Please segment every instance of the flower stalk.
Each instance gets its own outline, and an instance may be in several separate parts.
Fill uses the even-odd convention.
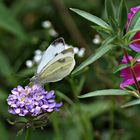
[[[27,128],[25,138],[25,140],[30,140],[31,132],[31,128]]]
[[[130,65],[130,71],[135,82],[135,85],[139,93],[140,93],[140,86],[137,80],[135,72],[133,68],[134,67]],[[132,64],[131,63],[129,59],[128,54],[126,50],[127,49],[122,48],[124,54],[126,58],[128,64]]]

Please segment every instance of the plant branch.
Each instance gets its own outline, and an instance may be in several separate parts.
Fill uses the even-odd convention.
[[[140,86],[136,78],[136,76],[133,66],[130,66],[130,71],[134,80],[136,87],[139,93],[140,93]],[[126,58],[128,64],[132,64],[131,63],[129,59],[129,57],[127,52],[123,47],[122,49],[124,54]]]

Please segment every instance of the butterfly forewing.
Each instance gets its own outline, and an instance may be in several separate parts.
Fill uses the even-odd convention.
[[[64,50],[65,50],[65,43],[63,38],[59,38],[57,39],[53,42],[51,44],[47,49],[43,55],[41,60],[37,68],[36,74],[39,74],[46,65],[56,56],[61,52]]]
[[[74,57],[74,53],[73,48],[66,48],[68,49],[64,50],[56,56],[52,59],[54,60],[51,60],[48,64],[44,66],[44,69],[43,67],[40,73],[42,73],[46,68],[47,70],[47,66],[48,67],[56,61],[57,61],[67,56],[69,56]],[[74,59],[74,61],[75,61],[75,60]]]

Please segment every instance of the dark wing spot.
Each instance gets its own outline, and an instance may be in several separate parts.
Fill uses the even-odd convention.
[[[59,54],[57,53],[53,56],[57,56]]]
[[[51,43],[51,46],[52,44],[55,48],[57,45],[57,44],[62,43],[64,46],[65,44],[65,42],[63,38],[61,37],[59,38],[58,38]]]
[[[63,63],[67,60],[64,59],[59,59],[58,62]]]

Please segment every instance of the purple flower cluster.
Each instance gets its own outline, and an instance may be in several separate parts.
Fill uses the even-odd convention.
[[[54,91],[52,91],[46,92],[42,87],[42,86],[36,84],[31,87],[27,86],[24,88],[20,86],[18,86],[11,91],[13,93],[8,96],[7,100],[9,107],[9,113],[21,116],[29,115],[32,116],[37,116],[44,113],[55,111],[59,111],[59,107],[62,106],[62,102],[57,103],[55,102],[55,98]]]

